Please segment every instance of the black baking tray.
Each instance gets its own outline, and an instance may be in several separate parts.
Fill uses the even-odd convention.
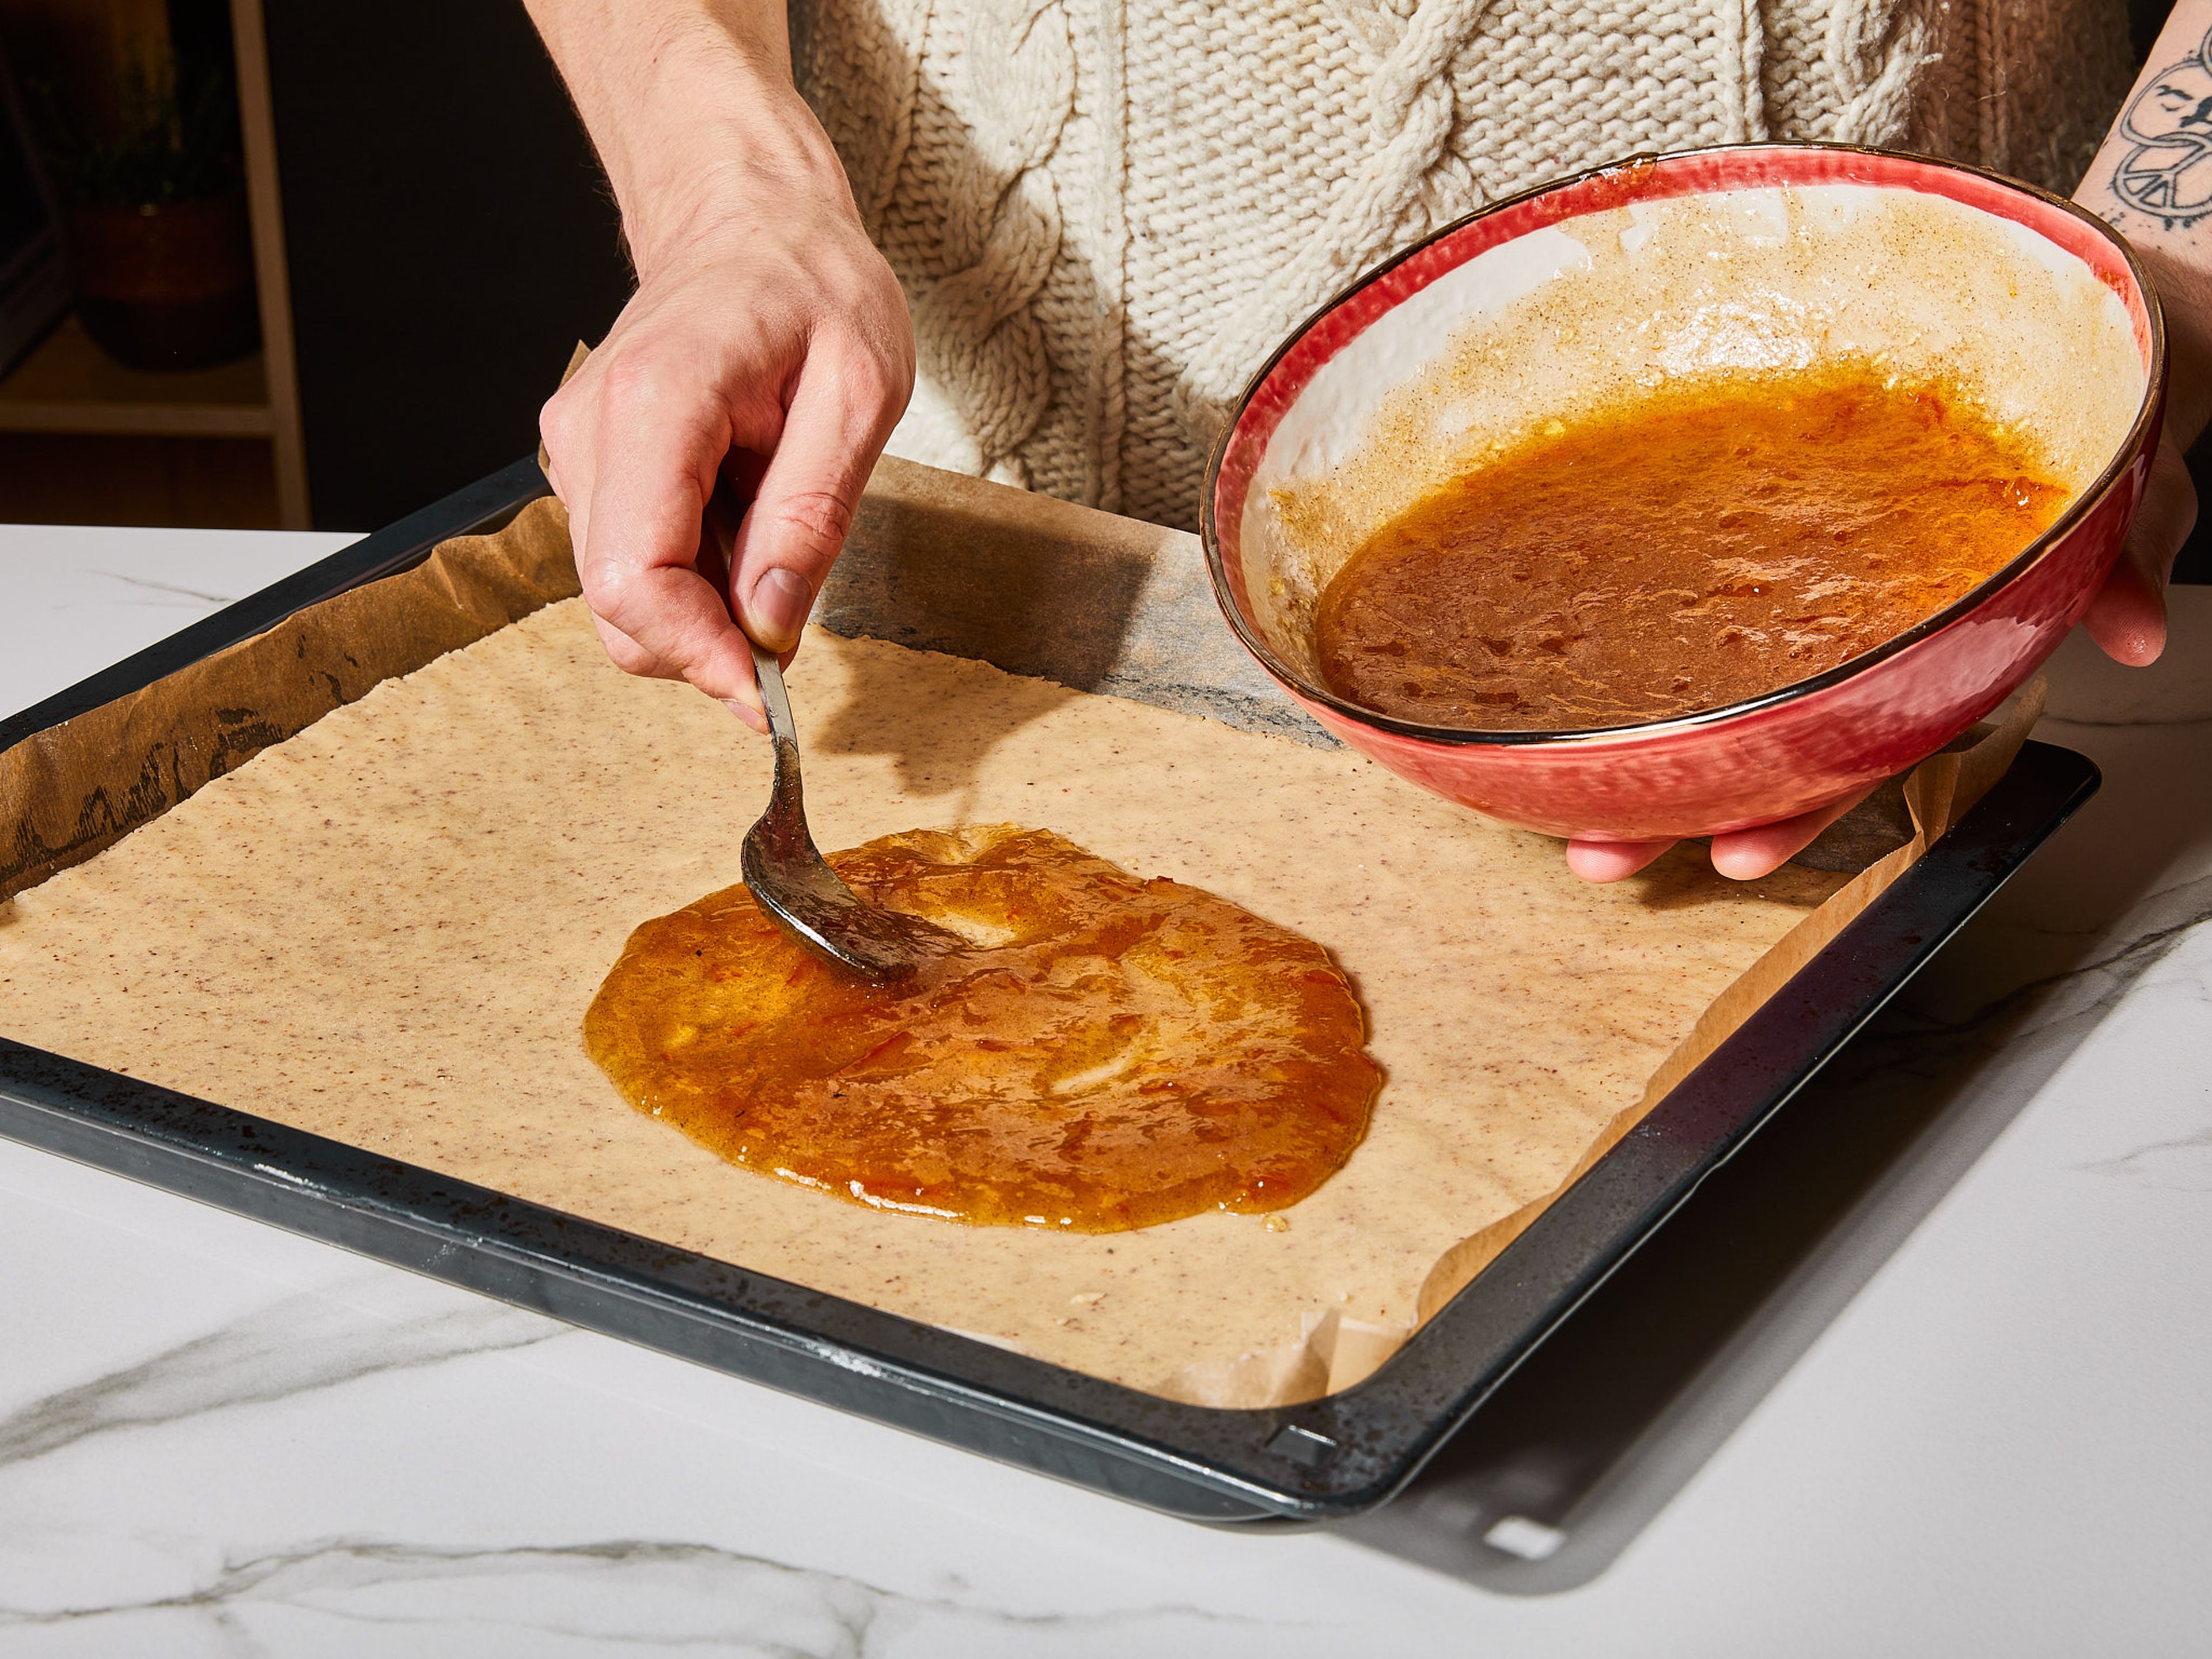
[[[1350,1516],[1386,1502],[1559,1323],[1876,1012],[2098,787],[2097,769],[2077,753],[2033,742],[1987,795],[1366,1382],[1329,1397],[1287,1407],[1231,1411],[1173,1402],[0,1037],[0,1134],[571,1322],[1072,1482],[1186,1517],[1224,1523]],[[271,626],[300,608],[417,562],[446,537],[496,527],[547,488],[534,461],[520,462],[1,723],[2,749]]]

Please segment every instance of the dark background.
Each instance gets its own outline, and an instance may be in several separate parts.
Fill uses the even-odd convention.
[[[534,449],[538,410],[554,388],[576,341],[599,339],[627,300],[631,281],[611,198],[578,120],[519,0],[386,0],[374,6],[335,6],[327,0],[266,0],[265,20],[313,511],[318,527],[369,531]]]

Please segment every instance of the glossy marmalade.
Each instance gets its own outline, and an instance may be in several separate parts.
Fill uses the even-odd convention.
[[[1647,722],[1723,707],[1812,678],[1898,635],[1960,599],[2021,553],[2056,520],[2069,497],[2021,436],[2002,431],[1942,386],[1894,384],[1866,363],[1847,362],[1816,375],[1724,378],[1660,392],[1568,424],[1557,422],[1417,503],[1359,548],[1322,594],[1315,634],[1323,679],[1345,699],[1413,722],[1475,730],[1580,730]]]
[[[639,927],[586,1015],[588,1051],[627,1099],[732,1162],[866,1205],[969,1222],[1102,1232],[1146,1226],[1209,1210],[1270,1211],[1298,1202],[1340,1167],[1364,1136],[1381,1075],[1364,1051],[1364,1018],[1346,981],[1321,946],[1212,894],[1167,879],[1141,879],[1048,832],[1000,827],[891,836],[830,858],[842,877],[873,902],[928,919],[957,939],[906,981],[879,987],[829,967],[793,943],[738,885]]]

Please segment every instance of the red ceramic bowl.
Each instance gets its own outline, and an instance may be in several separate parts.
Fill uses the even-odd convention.
[[[2048,193],[1955,163],[1846,147],[1765,144],[1695,151],[1594,172],[1498,204],[1449,228],[1361,278],[1298,328],[1245,390],[1207,467],[1201,529],[1217,596],[1232,627],[1261,665],[1332,733],[1425,788],[1504,821],[1553,834],[1632,840],[1716,833],[1794,817],[1911,766],[1986,715],[2033,674],[2077,622],[2117,558],[2147,480],[2161,417],[2166,365],[2156,295],[2130,247],[2100,220]],[[1541,419],[1680,374],[1813,366],[1844,351],[1967,386],[1995,416],[2033,434],[2075,495],[2051,531],[1968,595],[1906,633],[1827,672],[1746,702],[1666,721],[1593,731],[1488,732],[1420,726],[1358,707],[1327,690],[1313,660],[1310,608],[1320,588],[1372,529],[1483,451]]]

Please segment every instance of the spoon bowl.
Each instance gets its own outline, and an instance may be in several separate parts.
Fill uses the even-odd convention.
[[[775,749],[775,780],[769,807],[744,837],[740,866],[745,884],[760,907],[804,946],[832,965],[872,980],[888,982],[910,975],[939,931],[921,920],[869,904],[838,877],[817,849],[805,820],[795,723],[777,657],[755,642],[750,648]]]

